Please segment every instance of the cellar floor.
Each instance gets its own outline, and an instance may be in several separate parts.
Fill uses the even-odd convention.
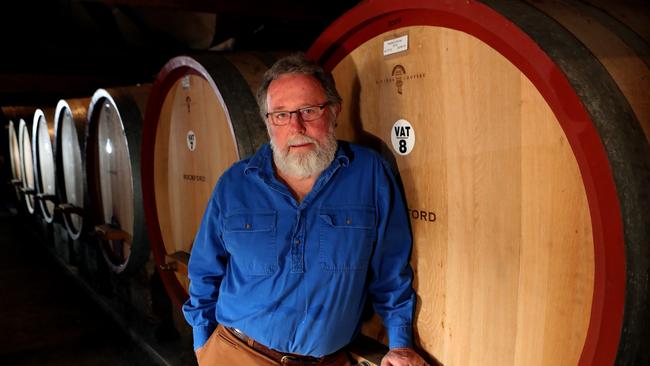
[[[55,259],[19,217],[5,206],[0,207],[0,365],[52,365],[152,365],[161,364],[135,343],[121,327],[84,291]]]

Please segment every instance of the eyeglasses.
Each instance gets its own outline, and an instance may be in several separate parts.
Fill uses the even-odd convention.
[[[321,117],[324,113],[324,108],[330,104],[330,101],[322,104],[318,105],[304,107],[293,111],[278,111],[266,113],[265,117],[269,118],[274,125],[279,126],[287,125],[291,119],[291,115],[295,113],[298,116],[305,122],[313,121]]]

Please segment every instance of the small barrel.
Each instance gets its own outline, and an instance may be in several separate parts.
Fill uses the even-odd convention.
[[[152,249],[168,294],[178,306],[188,298],[187,264],[195,235],[213,189],[220,175],[234,162],[250,155],[268,139],[264,123],[259,115],[255,94],[264,73],[276,59],[268,54],[212,54],[194,58],[182,56],[171,59],[159,73],[153,87],[147,108],[143,137],[142,158],[152,163],[142,166],[144,203]]]
[[[54,109],[37,109],[34,114],[32,129],[32,153],[34,161],[35,194],[36,204],[39,208],[42,216],[46,223],[52,223],[54,219],[54,210],[57,204],[56,193],[56,185],[54,155],[53,143],[54,131]]]
[[[412,259],[418,296],[415,331],[420,347],[444,365],[591,365],[633,364],[647,343],[650,222],[650,150],[646,134],[650,131],[648,70],[638,49],[623,41],[604,13],[580,1],[467,1],[377,0],[362,2],[331,25],[316,41],[307,54],[331,70],[344,101],[336,132],[338,137],[374,147],[393,161],[403,183],[414,240]],[[385,342],[381,326],[375,321],[365,324],[362,333]]]
[[[7,125],[8,129],[8,143],[10,171],[10,177],[11,183],[14,189],[16,202],[19,202],[21,197],[19,188],[22,183],[21,177],[20,160],[20,153],[18,139],[18,125],[13,120],[9,120]]]
[[[100,242],[105,259],[115,273],[135,273],[147,260],[150,253],[146,232],[142,203],[142,192],[140,178],[140,145],[143,114],[150,84],[132,87],[113,89],[100,89],[95,92],[88,107],[88,125],[85,142],[87,184],[89,193],[94,230]]]
[[[35,182],[34,161],[31,140],[31,132],[33,123],[33,119],[28,117],[27,119],[21,118],[19,123],[18,140],[19,148],[21,180],[20,189],[22,196],[23,194],[26,209],[29,214],[33,214],[35,211],[35,201],[34,197],[36,193]]]
[[[4,118],[0,107],[0,200],[9,203],[14,198],[14,194],[11,192],[15,190],[12,184],[13,177],[11,157],[13,155],[10,150],[11,149],[9,135],[9,121]]]
[[[22,205],[23,196],[22,189],[22,174],[19,138],[19,125],[20,119],[31,120],[37,107],[29,106],[4,106],[0,108],[0,112],[7,124],[8,134],[8,145],[10,164],[9,162],[10,174],[10,182],[14,189],[16,196],[17,203]]]
[[[89,97],[80,99],[60,100],[56,108],[54,122],[54,129],[56,178],[59,206],[67,232],[73,240],[79,239],[85,228],[86,217],[88,213],[86,206],[88,202],[85,169],[86,160],[85,156],[84,141],[88,124],[88,113]]]

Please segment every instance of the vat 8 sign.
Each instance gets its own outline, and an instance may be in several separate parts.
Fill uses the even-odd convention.
[[[410,154],[414,147],[415,143],[415,132],[410,122],[404,119],[400,119],[395,122],[392,128],[391,135],[391,140],[393,148],[398,154],[403,156]]]

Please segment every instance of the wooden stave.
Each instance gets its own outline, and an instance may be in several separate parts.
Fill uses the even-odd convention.
[[[87,113],[90,98],[82,98],[80,99],[60,100],[57,104],[55,112],[54,123],[54,154],[56,169],[57,196],[60,205],[70,203],[66,193],[65,182],[66,178],[63,166],[62,127],[64,115],[68,110],[71,113],[77,138],[76,144],[79,149],[80,166],[81,174],[79,181],[82,187],[82,201],[88,204],[89,198],[86,180],[86,170],[85,141],[86,129],[88,124]],[[67,232],[73,240],[79,239],[83,233],[89,232],[87,225],[83,225],[84,221],[89,220],[88,211],[84,205],[79,229],[78,230],[72,222],[71,215],[62,211],[63,222]]]
[[[650,45],[638,31],[638,29],[626,23],[625,19],[619,19],[610,11],[602,7],[597,2],[588,0],[579,2],[571,3],[572,6],[576,6],[582,11],[589,15],[590,18],[594,19],[615,34],[629,47],[634,50],[638,57],[650,68]]]
[[[625,100],[630,106],[648,141],[650,141],[650,99],[641,91],[650,89],[650,46],[641,40],[641,37],[625,25],[619,23],[609,15],[588,4],[576,1],[554,0],[544,0],[538,1],[526,0],[532,5],[551,19],[558,22],[592,52],[595,58],[601,62],[623,95]],[[602,46],[607,43],[607,47]]]
[[[148,103],[143,132],[142,155],[146,161],[155,161],[155,138],[161,114],[161,110],[167,94],[176,82],[185,75],[196,75],[209,83],[225,112],[230,125],[230,134],[235,145],[238,158],[252,155],[260,145],[267,140],[266,128],[259,115],[255,98],[233,60],[229,60],[221,54],[201,54],[190,57],[186,56],[175,57],[166,63],[156,77]],[[146,217],[148,224],[148,232],[158,271],[168,294],[177,306],[181,306],[188,297],[188,293],[169,266],[167,257],[173,253],[168,253],[160,226],[155,193],[154,164],[142,166],[143,187]],[[258,58],[268,69],[275,60],[276,56],[266,53],[252,53],[251,56]],[[227,85],[220,89],[218,85]]]
[[[551,52],[558,49],[569,52],[560,41],[544,40],[545,32],[553,33],[537,25],[544,23],[537,12],[535,20],[525,19],[530,10],[525,5],[494,1],[484,1],[480,3],[429,4],[424,1],[408,1],[397,6],[384,0],[360,5],[340,18],[319,37],[308,52],[309,56],[324,63],[327,69],[331,69],[350,52],[370,38],[408,25],[437,25],[466,32],[480,39],[503,55],[509,55],[508,59],[529,78],[542,93],[556,114],[563,115],[565,121],[571,116],[587,116],[587,112],[583,110],[572,86],[579,90],[580,75],[585,81],[585,71],[574,65],[557,65],[553,62],[546,68],[549,57],[545,52],[540,55],[541,48]],[[635,248],[627,257],[639,255],[647,261],[647,249],[643,249],[643,242],[647,242],[647,233],[643,233],[643,225],[647,225],[647,218],[634,218],[632,214],[644,206],[638,202],[648,202],[643,192],[643,182],[648,180],[648,143],[639,139],[644,134],[628,107],[624,106],[621,124],[631,126],[634,146],[622,145],[624,152],[612,146],[602,148],[598,134],[576,139],[577,131],[570,131],[574,138],[571,142],[574,151],[578,150],[582,162],[581,169],[583,176],[600,182],[587,186],[590,196],[590,207],[595,205],[595,195],[608,196],[595,209],[597,218],[606,221],[603,216],[611,221],[617,229],[605,228],[598,234],[601,241],[605,237],[619,243],[623,241],[620,213],[602,213],[607,208],[618,210],[618,197],[628,205],[623,205],[626,219],[626,245],[620,244],[621,248],[614,249],[608,244],[609,263],[598,263],[599,270],[608,272],[607,286],[603,278],[598,279],[598,287],[595,291],[596,310],[592,310],[592,315],[605,317],[604,324],[590,325],[590,334],[580,359],[580,364],[600,363],[611,364],[617,356],[620,363],[630,362],[623,347],[619,347],[616,323],[621,324],[623,289],[625,285],[624,254],[621,250]],[[593,172],[596,163],[586,163],[586,154],[595,155],[596,160],[607,161],[605,149],[617,164],[622,156],[639,158],[638,162],[622,164],[613,168],[614,172]],[[638,265],[640,279],[627,278],[628,282],[635,286],[632,297],[626,304],[640,304],[646,295],[643,291],[643,274],[647,272],[647,263]],[[566,85],[552,85],[561,90],[554,97],[553,89],[542,75],[550,69],[561,69],[570,75]],[[613,179],[632,175],[635,168],[640,168],[641,176],[629,191],[621,193],[616,190]],[[511,22],[521,27],[521,34],[510,36],[493,28],[500,17],[508,20],[500,25],[506,29],[512,26]],[[635,330],[621,336],[620,343],[626,345],[628,339],[638,337],[642,331],[637,324]],[[605,292],[610,296],[617,297],[617,305],[604,304]],[[530,61],[531,55],[542,56],[544,66],[536,65]],[[610,80],[606,87],[618,96],[614,82]],[[643,323],[642,306],[633,317]],[[629,234],[636,229],[641,233],[641,239]],[[539,46],[531,46],[530,38],[537,40]],[[604,252],[604,243],[600,242],[597,251]],[[571,94],[564,101],[558,94]],[[598,128],[606,128],[607,123],[603,121]],[[618,142],[625,141],[625,137],[617,136]],[[637,343],[632,348],[638,347],[638,341],[631,340],[630,344]],[[580,52],[586,52],[583,46],[578,45]],[[618,182],[620,188],[628,182]],[[565,131],[572,127],[563,125]],[[559,30],[567,35],[567,30]],[[617,315],[607,314],[612,311]],[[624,328],[623,333],[630,331]]]
[[[37,194],[47,194],[56,195],[55,170],[54,159],[45,161],[41,154],[41,148],[46,148],[45,153],[54,157],[53,145],[54,147],[53,136],[54,129],[53,120],[53,110],[49,109],[37,109],[34,113],[31,138],[32,142],[32,155],[34,160],[35,186]],[[44,199],[38,199],[37,205],[40,209],[41,215],[48,224],[54,222],[54,208],[56,203],[56,199],[47,203]],[[53,192],[45,192],[43,179],[51,179],[54,185]],[[46,128],[48,137],[46,141],[42,142],[39,135],[40,128]],[[43,174],[43,170],[42,162],[51,169],[52,175],[46,178]]]
[[[146,223],[142,207],[142,190],[140,176],[141,159],[140,155],[141,127],[144,108],[150,89],[150,83],[130,87],[99,89],[92,95],[88,108],[87,114],[88,126],[85,131],[84,144],[86,183],[89,199],[88,205],[89,209],[90,227],[104,224],[100,210],[103,210],[100,185],[97,181],[99,166],[98,153],[92,150],[96,147],[97,139],[97,119],[101,108],[95,107],[106,101],[111,103],[119,113],[120,119],[127,143],[131,166],[131,178],[134,198],[133,207],[133,233],[131,233],[132,244],[129,257],[122,263],[113,263],[106,251],[106,247],[102,244],[101,250],[105,260],[112,271],[120,275],[128,276],[137,272],[149,260],[150,250],[149,242],[146,232]]]
[[[607,13],[611,17],[626,25],[643,40],[647,43],[650,43],[650,26],[647,25],[650,18],[647,7],[647,3],[644,4],[643,0],[639,1],[632,1],[628,0],[624,1],[592,0],[581,0],[584,2]]]

